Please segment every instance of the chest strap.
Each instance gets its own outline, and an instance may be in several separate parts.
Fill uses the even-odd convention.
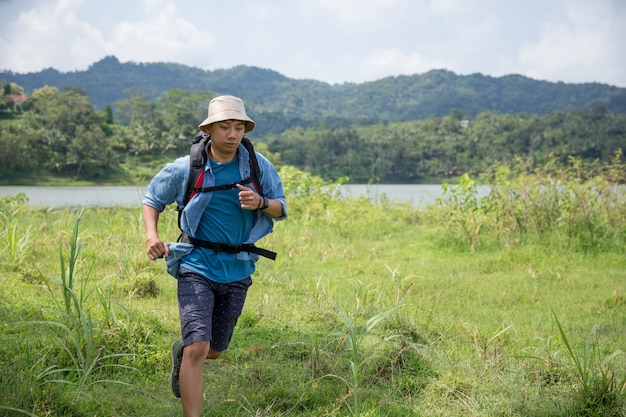
[[[223,190],[227,190],[235,188],[239,185],[245,185],[250,183],[253,181],[251,177],[246,178],[246,179],[228,184],[214,186],[206,187],[194,187],[192,192],[203,192],[203,193]]]
[[[196,247],[200,247],[210,249],[216,252],[224,252],[234,254],[241,252],[250,252],[267,258],[275,261],[277,255],[275,252],[265,249],[257,247],[253,244],[244,244],[234,245],[212,242],[194,238],[183,233],[180,239],[181,242],[185,243],[189,243]]]

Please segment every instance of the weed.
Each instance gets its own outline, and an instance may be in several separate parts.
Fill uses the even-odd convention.
[[[597,416],[619,416],[624,409],[626,402],[626,380],[616,380],[616,372],[610,368],[610,364],[613,359],[624,352],[618,350],[603,358],[600,357],[600,352],[596,326],[593,327],[590,334],[587,338],[582,353],[576,352],[572,346],[554,310],[553,315],[559,331],[560,336],[575,367],[580,384],[574,406],[575,411],[580,415]]]
[[[335,305],[346,326],[346,333],[340,336],[337,351],[345,345],[350,353],[348,361],[350,372],[350,377],[346,378],[336,375],[331,375],[341,380],[349,387],[352,399],[350,408],[352,416],[358,417],[362,415],[362,402],[360,396],[361,386],[361,372],[366,364],[379,358],[377,351],[379,346],[395,338],[395,336],[386,336],[379,341],[368,344],[366,340],[371,337],[374,329],[388,317],[402,307],[402,305],[398,305],[378,313],[367,319],[364,323],[360,324],[351,319],[349,314],[338,306]],[[359,282],[355,281],[353,284],[355,289],[356,306],[355,310],[358,316],[358,312],[362,304],[360,300],[363,298],[363,294],[369,294]]]
[[[476,326],[473,326],[471,336],[479,358],[482,363],[492,363],[497,364],[501,356],[501,352],[503,344],[502,337],[508,330],[512,328],[512,324],[505,327],[503,323],[500,328],[496,330],[493,334],[488,337],[482,334]]]
[[[55,282],[61,287],[62,303],[56,302],[55,292],[49,280],[43,279],[55,303],[62,308],[51,311],[58,319],[51,318],[31,324],[49,329],[52,341],[64,355],[68,361],[66,366],[52,365],[37,374],[36,379],[41,381],[73,385],[75,389],[75,394],[78,398],[90,384],[108,382],[122,382],[111,379],[93,379],[96,373],[106,368],[129,369],[133,368],[114,362],[118,358],[131,356],[127,354],[106,354],[104,347],[106,330],[112,318],[112,308],[110,300],[103,294],[100,286],[106,278],[95,285],[91,291],[87,287],[95,262],[90,266],[77,289],[79,258],[82,245],[79,239],[79,227],[84,211],[84,207],[77,214],[70,243],[70,249],[67,265],[63,250],[63,245],[60,246],[61,279],[51,278],[51,282]],[[92,291],[98,294],[102,317],[100,325],[94,322],[89,300]]]
[[[455,230],[466,240],[470,250],[473,251],[477,248],[480,235],[486,220],[484,207],[482,203],[482,198],[478,197],[477,183],[467,174],[462,174],[456,187],[448,184],[442,184],[443,194],[438,200],[439,205],[445,211],[444,215],[447,221],[446,228]]]
[[[393,281],[396,294],[395,304],[398,305],[410,294],[410,290],[414,283],[414,277],[410,276],[403,276],[400,272],[398,266],[392,269],[390,266],[386,265],[385,266],[391,274],[391,277]]]
[[[5,234],[4,245],[0,249],[0,255],[4,258],[11,269],[18,269],[23,265],[31,243],[30,227],[29,225],[22,234],[19,229],[17,222],[19,212],[23,210],[28,200],[25,194],[20,193],[16,196],[8,196],[0,199],[0,219],[4,225],[4,236]]]
[[[519,358],[535,360],[539,365],[537,371],[533,371],[537,378],[541,386],[548,386],[559,383],[563,380],[564,370],[561,364],[561,358],[564,353],[560,350],[555,348],[554,337],[552,336],[546,338],[537,338],[541,342],[540,346],[527,347],[523,349],[524,354],[516,356]]]

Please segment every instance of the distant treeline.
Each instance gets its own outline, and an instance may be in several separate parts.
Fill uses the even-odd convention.
[[[551,112],[544,116],[523,114],[507,115],[485,112],[470,120],[462,118],[459,111],[444,117],[433,117],[419,121],[344,127],[317,126],[305,129],[293,129],[268,139],[270,151],[280,154],[281,161],[327,179],[335,179],[345,175],[351,182],[412,183],[446,179],[465,173],[476,175],[485,172],[495,165],[511,163],[517,158],[527,160],[531,165],[542,165],[554,158],[564,163],[570,158],[606,163],[614,157],[617,151],[626,149],[626,114],[614,115],[602,107],[591,111],[565,110]]]
[[[431,117],[417,121],[359,124],[348,124],[342,119],[321,118],[318,124],[291,128],[281,133],[260,135],[254,130],[250,136],[259,150],[279,165],[291,165],[329,180],[347,176],[351,182],[415,183],[456,177],[462,173],[479,174],[498,162],[512,161],[517,157],[544,164],[552,155],[564,160],[570,157],[608,162],[618,149],[626,149],[626,114],[613,114],[604,106],[597,106],[592,110],[558,110],[543,115],[483,113],[468,119],[458,110],[442,117]],[[43,183],[49,177],[116,183],[144,183],[154,172],[154,167],[173,157],[186,154],[191,140],[197,131],[197,125],[205,116],[210,93],[169,89],[154,101],[137,89],[126,90],[126,97],[99,110],[94,107],[87,92],[83,89],[46,87],[35,90],[20,106],[9,105],[11,98],[23,94],[24,90],[16,84],[5,84],[3,92],[4,105],[0,117],[0,177],[3,183]]]

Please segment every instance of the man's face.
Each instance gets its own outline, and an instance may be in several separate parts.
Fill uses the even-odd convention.
[[[228,120],[214,123],[210,126],[211,146],[213,149],[221,154],[228,155],[236,155],[237,149],[243,138],[245,133],[245,122],[237,120]]]

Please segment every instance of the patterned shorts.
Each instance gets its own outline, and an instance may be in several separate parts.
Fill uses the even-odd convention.
[[[252,282],[250,277],[234,282],[225,284],[212,281],[194,272],[181,267],[178,279],[178,302],[184,346],[200,341],[210,341],[212,350],[219,352],[226,350],[232,337],[234,328],[243,308],[248,289]]]

